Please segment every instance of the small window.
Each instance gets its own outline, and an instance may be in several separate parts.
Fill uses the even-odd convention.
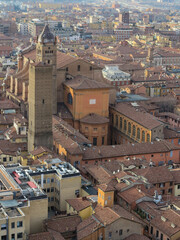
[[[66,72],[68,72],[68,67],[66,67]]]
[[[97,128],[92,129],[95,131],[97,131]]]
[[[15,234],[11,234],[11,240],[15,240]]]
[[[45,102],[43,98],[42,100],[42,104],[46,103]]]
[[[102,145],[104,145],[104,137],[102,137]]]
[[[160,240],[163,240],[163,234],[161,232]]]
[[[172,192],[172,188],[169,188],[168,191],[169,194],[173,193]]]
[[[15,228],[15,222],[12,222],[11,224],[11,228]]]
[[[47,64],[50,64],[50,60],[46,61],[49,63]]]
[[[111,196],[108,196],[108,200],[111,200]]]
[[[51,182],[54,182],[54,178],[51,178]]]
[[[17,236],[18,239],[23,237],[23,233],[18,233]]]
[[[1,224],[1,230],[6,230],[6,224]]]
[[[79,194],[79,189],[77,190],[75,190],[75,194],[78,198]]]
[[[80,71],[80,65],[77,66],[77,71]]]
[[[93,145],[96,146],[97,144],[97,138],[93,138]]]
[[[170,151],[170,157],[174,156],[173,155],[173,151]]]
[[[6,162],[7,161],[6,157],[3,157],[3,162]]]
[[[73,101],[73,99],[71,93],[68,93],[67,98],[68,104],[72,105]]]
[[[107,200],[105,200],[105,205],[107,205]]]
[[[119,231],[119,236],[121,236],[123,234],[123,230],[121,228]]]
[[[92,66],[90,66],[90,71],[92,71]]]
[[[17,226],[18,228],[23,226],[23,222],[22,221],[18,221],[17,224]]]

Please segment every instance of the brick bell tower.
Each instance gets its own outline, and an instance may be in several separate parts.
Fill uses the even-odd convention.
[[[29,100],[29,119],[28,142],[28,151],[32,151],[35,147],[40,146],[45,146],[52,150],[53,145],[52,128],[52,114],[56,112],[57,103],[55,91],[57,94],[56,85],[56,41],[53,35],[50,31],[48,26],[46,25],[43,30],[38,39],[38,42],[36,48],[36,62],[30,64],[29,69],[29,94],[28,98]]]
[[[53,114],[56,114],[57,112],[57,90],[56,71],[57,53],[56,37],[51,33],[49,28],[47,24],[38,38],[38,42],[36,46],[36,62],[43,62],[47,64],[52,65],[53,72],[52,73],[52,80],[53,102]]]

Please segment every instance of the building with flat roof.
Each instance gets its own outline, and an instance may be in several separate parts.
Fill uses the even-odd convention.
[[[28,166],[24,168],[18,164],[5,168],[3,165],[0,165],[0,214],[0,224],[1,228],[0,235],[1,239],[26,239],[27,234],[34,233],[41,231],[42,227],[42,222],[47,218],[48,214],[48,202],[47,197],[38,185],[32,178],[29,174],[32,170],[30,170]]]

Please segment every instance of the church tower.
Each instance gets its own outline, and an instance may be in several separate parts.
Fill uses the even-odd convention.
[[[51,150],[53,146],[52,127],[52,115],[55,110],[55,106],[57,106],[56,96],[55,91],[57,94],[56,83],[56,42],[53,34],[49,31],[49,27],[46,25],[38,39],[38,42],[36,48],[36,62],[30,64],[29,69],[29,90],[28,94],[29,104],[29,119],[28,142],[28,151],[32,151],[35,147],[40,146],[45,146]]]
[[[36,46],[36,62],[42,62],[52,66],[53,71],[52,74],[52,81],[53,107],[53,114],[56,114],[57,112],[57,90],[56,71],[57,52],[56,39],[52,33],[51,33],[49,28],[47,24],[38,38],[38,42]]]
[[[29,97],[28,95],[29,103],[29,119],[28,142],[28,152],[32,151],[35,147],[40,146],[45,146],[51,150],[53,146],[52,127],[52,73],[53,71],[52,66],[42,62],[38,63],[31,63],[29,67]]]

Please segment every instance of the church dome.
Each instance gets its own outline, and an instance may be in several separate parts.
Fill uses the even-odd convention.
[[[53,43],[55,42],[55,38],[53,34],[51,32],[48,25],[46,24],[42,32],[39,36],[38,38],[38,42],[43,43],[50,43],[48,42]]]

